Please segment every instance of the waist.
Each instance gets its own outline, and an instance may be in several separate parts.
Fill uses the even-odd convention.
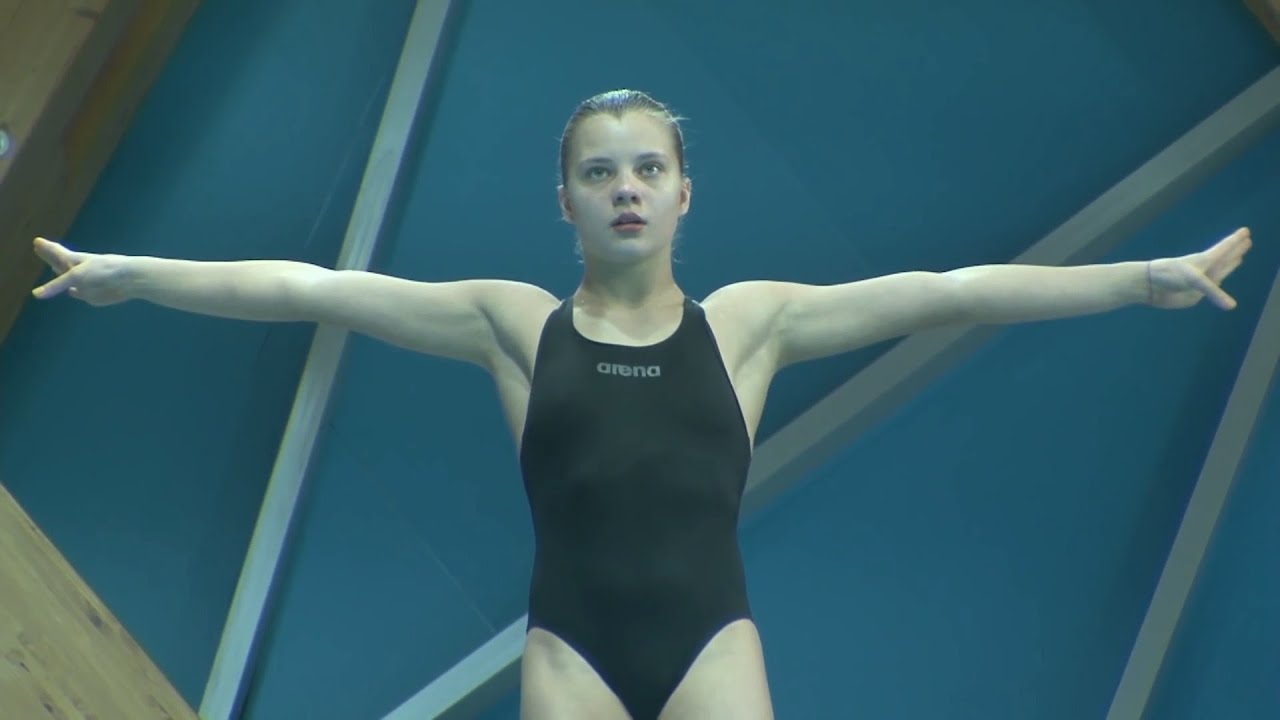
[[[530,593],[531,609],[552,603],[581,612],[617,611],[631,614],[666,613],[672,606],[713,607],[745,601],[746,587],[744,568],[737,542],[704,543],[675,552],[630,546],[616,547],[607,542],[599,542],[575,548],[567,548],[545,542],[536,547]]]

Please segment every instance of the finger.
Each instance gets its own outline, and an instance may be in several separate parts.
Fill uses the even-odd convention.
[[[1219,268],[1215,268],[1210,276],[1213,281],[1219,284],[1243,263],[1242,257],[1235,257],[1230,262]]]
[[[1232,309],[1235,305],[1235,301],[1208,276],[1200,272],[1193,272],[1188,279],[1188,284],[1196,291],[1208,298],[1216,305],[1223,309]]]
[[[1219,262],[1225,257],[1246,252],[1251,245],[1251,236],[1248,228],[1240,228],[1216,243],[1208,250],[1208,254],[1212,257],[1214,262]]]
[[[1205,293],[1212,303],[1221,309],[1226,310],[1234,309],[1236,306],[1236,300],[1215,284],[1210,283]]]
[[[1229,237],[1228,248],[1228,254],[1236,256],[1243,256],[1251,248],[1252,244],[1251,234],[1247,228],[1241,228],[1234,233]]]
[[[1199,262],[1193,261],[1202,271],[1215,280],[1219,280],[1240,264],[1241,260],[1251,246],[1251,241],[1246,233],[1237,230],[1237,233],[1221,241],[1201,255]]]
[[[1247,253],[1252,246],[1252,241],[1250,233],[1246,229],[1242,229],[1231,236],[1227,254],[1233,257],[1241,257]]]
[[[1234,298],[1216,285],[1212,285],[1203,293],[1214,305],[1223,310],[1230,310],[1235,308],[1237,304]]]
[[[39,299],[46,299],[55,297],[73,286],[74,273],[68,272],[59,276],[48,283],[33,290],[33,295]]]
[[[34,245],[34,249],[37,255],[45,262],[59,272],[64,272],[71,264],[71,252],[61,245],[43,238],[36,238]]]
[[[45,239],[37,237],[33,243],[33,248],[36,255],[42,260],[48,264],[53,265],[56,261],[57,255],[56,244]]]

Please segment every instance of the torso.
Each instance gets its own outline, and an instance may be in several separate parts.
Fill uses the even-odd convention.
[[[750,329],[732,322],[734,309],[723,304],[703,303],[706,319],[714,335],[739,404],[750,440],[753,446],[758,425],[776,368],[765,354],[756,352],[759,339],[752,337]],[[523,437],[537,349],[542,329],[547,317],[559,306],[559,301],[549,296],[541,303],[521,308],[504,331],[511,350],[497,359],[491,371],[508,426],[518,450]],[[603,343],[628,346],[651,345],[671,335],[681,322],[682,310],[679,305],[673,305],[658,316],[628,320],[592,318],[576,308],[575,327],[585,338]]]
[[[523,660],[525,716],[529,720],[550,716],[561,718],[580,710],[592,717],[605,718],[620,708],[605,686],[576,652],[553,635],[533,628],[529,635]],[[689,702],[691,707],[704,702],[697,696],[720,695],[726,682],[742,689],[736,694],[742,702],[752,702],[751,709],[735,708],[735,717],[757,712],[759,717],[770,717],[762,651],[755,627],[748,618],[726,627],[699,657],[672,702],[678,714],[680,703]],[[748,449],[754,446],[755,435],[775,368],[751,328],[736,320],[732,304],[709,302],[701,305],[740,411]],[[524,439],[538,348],[545,322],[560,306],[560,301],[548,296],[544,303],[523,305],[499,332],[506,352],[490,368],[509,427],[518,449]],[[684,304],[673,301],[656,310],[630,316],[600,317],[575,306],[573,310],[573,329],[583,338],[596,343],[637,348],[655,345],[676,333],[684,316]],[[583,697],[598,698],[579,707]]]

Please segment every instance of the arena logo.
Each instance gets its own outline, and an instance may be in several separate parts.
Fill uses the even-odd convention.
[[[661,376],[661,368],[657,365],[646,366],[640,365],[626,365],[601,362],[597,364],[597,371],[602,374],[615,376],[628,377],[655,378]]]

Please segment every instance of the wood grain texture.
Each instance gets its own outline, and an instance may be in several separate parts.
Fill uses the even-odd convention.
[[[4,487],[0,485],[0,717],[27,720],[53,719],[60,720],[196,720],[196,715],[98,597],[88,587]]]
[[[200,0],[0,0],[0,47],[0,124],[11,136],[11,150],[0,158],[0,344],[4,340],[43,270],[30,247],[36,234],[60,238],[67,232],[141,102],[179,40]]]

